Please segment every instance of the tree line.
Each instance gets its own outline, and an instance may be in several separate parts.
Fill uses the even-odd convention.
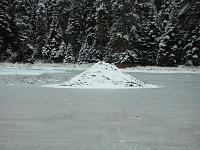
[[[105,0],[0,0],[0,61],[31,63],[37,61],[41,61],[49,63],[92,63],[100,61],[105,61],[118,64],[133,65],[151,65],[166,66],[189,65],[200,65],[200,1],[196,0]]]

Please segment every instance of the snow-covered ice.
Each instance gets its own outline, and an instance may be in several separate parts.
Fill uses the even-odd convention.
[[[16,64],[8,63],[0,63],[0,75],[1,77],[0,81],[0,85],[29,84],[58,84],[56,85],[50,85],[51,87],[62,88],[67,88],[67,86],[58,86],[59,83],[62,83],[69,80],[73,77],[81,73],[92,66],[94,64],[64,64],[66,63],[56,64],[52,63],[52,64],[37,63],[33,64],[22,64],[14,63]],[[185,66],[171,67],[166,67],[146,66],[138,66],[134,67],[122,69],[119,69],[118,72],[121,71],[124,73],[130,74],[134,76],[138,73],[142,73],[171,74],[171,73],[176,74],[181,74],[185,73],[190,74],[199,74],[200,72],[200,67]],[[102,86],[101,84],[102,89],[104,84],[104,88],[111,88],[112,85],[110,83],[108,87],[104,82]],[[146,79],[142,79],[139,75],[137,78],[143,81],[147,80]],[[144,88],[148,88],[149,86],[149,85],[145,84]],[[151,83],[151,80],[148,80],[148,83]],[[117,88],[117,86],[113,87],[112,88]],[[150,87],[152,87],[152,85],[151,84]]]
[[[103,62],[99,62],[93,65],[93,66],[82,73],[74,77],[70,80],[60,84],[48,85],[45,87],[64,88],[154,88],[158,86],[146,84],[143,82],[137,79],[130,75],[123,73],[114,65],[107,63]]]
[[[18,69],[14,68],[9,68],[11,69],[5,69],[1,70],[0,68],[0,75],[41,75],[46,73],[50,74],[55,73],[62,73],[65,72],[60,70],[56,70],[40,69],[30,69],[26,68],[28,69],[24,69],[16,68]]]
[[[93,64],[55,64],[54,63],[50,64],[39,63],[31,64],[22,64],[14,63],[16,64],[8,63],[0,63],[0,74],[1,78],[0,81],[0,85],[29,84],[56,84],[58,85],[50,85],[50,87],[63,88],[67,88],[67,86],[60,86],[57,84],[65,82],[69,80],[75,76],[81,73],[92,66]],[[134,76],[134,78],[137,73],[144,73],[165,74],[199,74],[200,72],[200,67],[185,66],[171,67],[166,67],[146,66],[137,66],[135,67],[120,69],[117,71],[133,75]],[[102,88],[120,88],[115,85],[115,87],[112,87],[111,83],[109,86],[104,83],[101,85],[101,89]],[[142,78],[141,77],[141,76],[137,76],[137,78],[143,81],[147,80]],[[145,84],[144,88],[148,88],[149,85]],[[148,80],[148,83],[152,83],[151,80]],[[112,78],[116,79],[117,78],[112,76]],[[152,87],[152,85],[149,86]],[[137,87],[140,88],[142,87]]]
[[[180,66],[176,68],[148,67],[134,67],[120,70],[134,76],[142,81],[148,80],[148,83],[164,86],[164,88],[148,89],[143,90],[139,89],[91,89],[66,89],[44,88],[40,85],[57,83],[61,83],[66,81],[81,73],[92,65],[85,64],[81,65],[67,64],[35,64],[31,65],[25,64],[8,64],[2,63],[0,66],[0,150],[34,150],[38,149],[47,150],[61,150],[65,149],[84,150],[162,150],[199,150],[200,132],[200,91],[200,76],[198,67],[190,67]],[[17,74],[22,70],[33,70],[36,72],[49,70],[49,73],[38,75],[2,75],[7,69],[14,70]],[[53,71],[63,71],[63,73],[57,73]],[[2,80],[4,84],[1,84]]]
[[[81,64],[83,65],[75,64],[44,64],[40,63],[32,64],[21,64],[15,63],[17,64],[5,63],[1,63],[0,66],[0,75],[36,75],[49,74],[66,73],[66,71],[71,70],[86,70],[89,66],[90,68],[91,64]]]
[[[171,67],[166,67],[150,66],[135,66],[137,67],[132,67],[121,69],[122,72],[133,72],[148,73],[154,73],[165,74],[165,73],[169,74],[174,73],[172,74],[177,73],[198,73],[199,75],[200,71],[200,67],[189,66],[185,66]]]
[[[0,63],[0,75],[40,75],[44,73],[61,73],[66,71],[77,70],[85,70],[91,67],[94,64],[64,64],[66,63],[60,64],[46,64],[42,63],[28,64],[21,64],[15,63],[17,64],[5,63]],[[147,66],[135,66],[137,67],[133,67],[121,69],[119,69],[123,72],[133,72],[152,73],[200,73],[200,67],[186,66],[171,67],[167,67]]]
[[[200,150],[200,97],[200,74],[163,74],[141,73],[129,73],[139,79],[151,81],[152,84],[165,86],[164,88],[148,89],[122,89],[93,89],[91,90],[43,88],[40,84],[29,84],[6,86],[0,84],[0,150],[94,150]],[[70,79],[82,71],[74,70],[63,75]],[[6,76],[0,76],[0,78],[6,78]],[[60,75],[56,74],[56,79]]]

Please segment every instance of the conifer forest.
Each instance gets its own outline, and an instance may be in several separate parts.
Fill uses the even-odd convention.
[[[100,61],[104,61],[112,63],[128,65],[143,65],[172,66],[185,65],[196,66],[200,65],[200,0],[0,0],[0,62],[8,62],[33,63],[39,61],[47,63],[92,63]]]

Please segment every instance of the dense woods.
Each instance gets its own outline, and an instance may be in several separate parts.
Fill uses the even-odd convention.
[[[0,62],[14,62],[33,63],[36,61],[41,61],[51,63],[90,63],[97,62],[102,60],[119,64],[144,65],[172,66],[183,65],[200,65],[200,0],[0,0]]]

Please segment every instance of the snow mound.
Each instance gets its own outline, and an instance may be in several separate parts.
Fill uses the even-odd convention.
[[[149,88],[154,86],[152,86],[148,85],[143,82],[139,80],[138,80],[130,75],[122,73],[115,65],[112,65],[108,63],[103,62],[99,62],[93,65],[93,66],[82,73],[76,76],[69,81],[62,83],[58,85],[51,85],[46,87],[68,88],[122,88],[139,87],[144,87]]]

